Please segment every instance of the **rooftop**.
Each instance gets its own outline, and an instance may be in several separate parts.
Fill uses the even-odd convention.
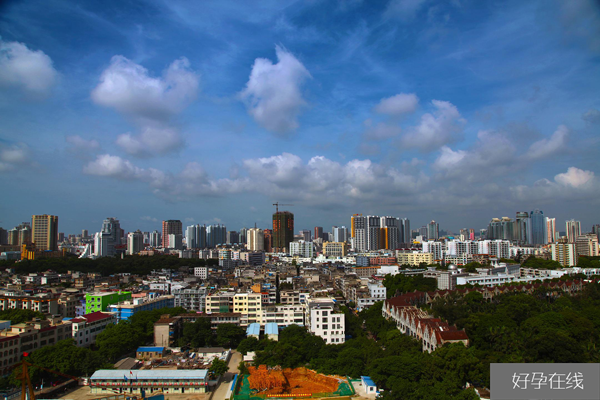
[[[95,380],[99,379],[110,380],[146,379],[163,379],[167,380],[174,379],[179,379],[202,380],[206,379],[208,370],[200,369],[196,369],[192,370],[99,370],[94,373],[90,379]]]

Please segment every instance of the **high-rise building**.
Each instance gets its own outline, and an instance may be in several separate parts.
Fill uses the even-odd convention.
[[[432,220],[427,226],[427,238],[430,240],[438,240],[439,238],[439,224]]]
[[[23,223],[20,228],[19,231],[19,237],[18,241],[20,245],[26,244],[31,242],[33,241],[32,232],[31,226],[27,223]]]
[[[333,241],[338,243],[341,242],[346,242],[348,239],[348,234],[347,229],[345,226],[339,227],[336,226],[332,228],[333,237]]]
[[[506,240],[513,241],[513,232],[514,224],[511,218],[507,217],[502,217],[501,219],[497,218],[492,219],[488,226],[487,233],[487,239],[492,240]]]
[[[226,243],[229,244],[235,244],[239,243],[239,233],[236,231],[227,231],[227,238]]]
[[[256,228],[252,228],[247,231],[247,249],[251,251],[264,251],[264,234],[263,230]]]
[[[578,261],[576,247],[576,243],[569,243],[568,238],[562,237],[557,239],[557,241],[551,245],[552,251],[552,260],[559,262],[562,266],[567,267],[571,267],[576,266]]]
[[[183,243],[182,238],[183,240],[183,235],[181,234],[169,234],[168,237],[169,248],[172,249],[178,250],[182,250],[183,248]]]
[[[114,218],[110,217],[103,221],[102,230],[96,234],[94,238],[95,248],[95,255],[101,257],[111,257],[116,254],[115,247],[116,246],[121,244],[121,238],[123,235],[123,231],[120,227],[120,221]]]
[[[264,240],[264,251],[270,253],[273,251],[273,231],[270,229],[265,229],[263,230]]]
[[[44,251],[48,250],[57,252],[58,248],[57,238],[58,240],[58,216],[48,215],[32,215],[31,239],[36,245],[36,249],[40,251]]]
[[[20,245],[19,244],[19,229],[16,227],[9,230],[7,235],[8,237],[8,244],[14,246]]]
[[[187,249],[195,249],[200,247],[198,247],[197,236],[197,229],[195,225],[191,225],[193,226],[188,226],[186,229],[186,243]]]
[[[380,217],[376,216],[367,216],[366,219],[366,246],[367,246],[366,250],[376,250],[380,249],[380,223],[381,225]]]
[[[139,230],[128,233],[127,240],[127,254],[132,255],[137,254],[144,249],[143,237],[143,233]]]
[[[273,251],[278,252],[287,252],[289,249],[289,245],[294,239],[294,214],[287,211],[280,211],[273,214]]]
[[[400,220],[402,224],[402,236],[400,240],[406,247],[410,247],[412,244],[412,236],[410,226],[410,222],[408,218],[401,218]]]
[[[84,239],[89,238],[89,234],[88,230],[84,229],[82,231],[82,239]]]
[[[156,230],[153,231],[153,232],[149,234],[149,245],[152,247],[158,248],[158,247],[162,246],[162,242],[161,233]]]
[[[390,216],[380,217],[380,248],[384,249],[395,250],[399,248],[400,238],[400,224],[398,219]]]
[[[546,227],[547,243],[554,243],[556,240],[556,218],[548,218],[547,216],[546,221]]]
[[[352,243],[352,247],[358,252],[362,252],[367,250],[366,237],[367,218],[362,216],[362,214],[354,214],[351,218],[351,227]]]
[[[303,240],[309,242],[312,240],[311,235],[311,231],[309,230],[300,230],[299,233],[303,238]]]
[[[419,236],[420,236],[424,239],[422,240],[428,239],[428,231],[427,226],[421,226],[423,227],[419,228]]]
[[[469,231],[469,240],[475,240],[475,230],[472,228],[470,228]]]
[[[247,228],[243,227],[245,228],[240,229],[239,234],[239,243],[247,243]]]
[[[293,256],[298,256],[306,258],[314,258],[314,246],[312,242],[307,242],[303,240],[299,241],[290,243],[290,248],[289,253]]]
[[[206,237],[207,247],[214,248],[218,246],[226,243],[226,226],[218,224],[216,225],[210,225],[206,227]]]
[[[517,212],[515,222],[513,233],[514,234],[513,239],[522,244],[531,244],[531,220],[528,212]]]
[[[581,234],[581,228],[580,221],[576,221],[574,219],[570,220],[566,220],[566,232],[569,244],[570,243],[575,243],[577,239]]]
[[[323,238],[323,228],[321,227],[314,227],[314,238],[315,240],[321,238]]]
[[[537,210],[530,212],[531,228],[531,239],[530,244],[537,245],[542,245],[547,243],[546,222],[543,211],[535,209]]]
[[[598,239],[597,235],[592,233],[587,234],[579,236],[576,241],[576,251],[578,256],[590,256],[594,257],[599,255],[598,252]]]
[[[0,245],[7,245],[8,243],[8,232],[7,230],[0,227]]]
[[[173,234],[177,234],[182,235],[182,222],[179,220],[162,220],[162,248],[172,248],[169,243],[169,235]]]
[[[600,242],[600,224],[596,224],[592,226],[592,233],[596,234]]]

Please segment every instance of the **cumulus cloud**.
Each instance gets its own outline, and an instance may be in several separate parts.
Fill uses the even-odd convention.
[[[189,60],[184,57],[174,61],[163,73],[161,77],[152,77],[146,68],[122,56],[118,55],[111,58],[110,66],[100,75],[100,82],[91,94],[92,100],[97,104],[114,109],[128,116],[144,118],[163,121],[180,112],[192,101],[196,98],[199,86],[199,75],[191,70]]]
[[[91,152],[96,151],[100,149],[100,145],[98,141],[94,139],[87,140],[78,135],[73,135],[71,136],[66,136],[65,141],[70,145],[69,150],[76,153],[87,152]]]
[[[41,50],[34,51],[29,49],[25,44],[17,42],[8,42],[0,40],[0,88],[16,88],[20,90],[28,97],[34,99],[44,98],[48,96],[58,77],[58,72],[54,69],[52,59]]]
[[[531,145],[527,154],[528,157],[534,159],[541,159],[555,154],[564,149],[567,143],[567,138],[569,134],[569,129],[564,125],[560,125],[550,138],[543,139],[536,142]]]
[[[277,63],[273,64],[271,60],[257,57],[253,65],[249,80],[245,88],[240,94],[240,99],[245,103],[249,113],[259,124],[268,130],[278,134],[285,134],[298,128],[299,125],[297,119],[302,109],[307,105],[301,93],[301,86],[311,75],[302,63],[283,47],[276,46]]]
[[[146,175],[146,171],[133,165],[130,161],[125,160],[118,156],[113,156],[109,154],[97,155],[97,159],[89,163],[84,167],[83,171],[85,174],[105,177],[109,177],[124,180],[129,180],[142,178]]]
[[[29,162],[30,154],[29,148],[26,144],[22,143],[18,143],[13,145],[4,145],[0,144],[0,172],[7,172],[15,170],[18,167],[26,164]]]
[[[158,219],[154,217],[148,216],[144,216],[140,217],[141,220],[153,222],[158,222]]]
[[[592,108],[593,109],[590,109],[582,115],[582,119],[588,123],[593,124],[600,123],[600,111],[596,109]]]
[[[365,139],[372,140],[385,140],[390,138],[397,137],[400,133],[402,129],[398,126],[385,123],[381,122],[375,125],[373,125],[372,121],[369,119],[364,122],[366,129],[364,135]]]
[[[461,180],[463,182],[480,182],[488,180],[492,177],[504,175],[509,173],[521,166],[516,161],[516,148],[512,143],[504,134],[496,132],[483,130],[478,132],[477,136],[477,140],[470,148],[462,150],[453,150],[447,146],[442,147],[438,156],[432,165],[433,169],[442,175],[443,179],[453,178]]]
[[[423,6],[426,2],[426,0],[391,0],[388,5],[384,13],[385,16],[389,18],[398,18],[405,21],[409,20],[415,17],[418,12]]]
[[[458,110],[454,105],[447,101],[433,100],[432,105],[437,109],[433,114],[429,113],[422,115],[420,124],[407,132],[402,138],[401,143],[404,147],[416,148],[423,152],[428,152],[436,150],[443,146],[456,140],[458,135],[462,130],[463,125],[466,121],[462,118]]]
[[[565,186],[569,186],[575,188],[581,188],[588,184],[592,182],[594,178],[594,172],[586,170],[582,170],[575,167],[569,167],[567,172],[556,175],[554,179],[557,183]]]
[[[376,105],[374,109],[377,113],[390,115],[395,117],[414,112],[418,106],[419,98],[414,94],[409,94],[401,93],[391,97],[382,99],[378,105]]]
[[[513,197],[519,200],[534,201],[543,201],[551,198],[553,201],[566,199],[571,200],[584,200],[588,201],[593,200],[597,201],[600,191],[600,186],[595,178],[594,171],[584,170],[574,167],[569,167],[567,172],[555,175],[554,182],[544,178],[537,181],[531,186],[521,185],[515,186],[510,188]]]
[[[133,135],[130,133],[123,134],[118,136],[116,142],[124,151],[134,156],[143,157],[158,154],[166,154],[179,149],[183,146],[183,141],[177,129],[159,124],[151,124],[141,128],[141,133],[138,135]]]

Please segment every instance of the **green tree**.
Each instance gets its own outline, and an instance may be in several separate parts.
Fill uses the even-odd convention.
[[[228,372],[229,368],[226,361],[216,358],[214,358],[209,369],[209,373],[210,373],[215,377],[217,377],[222,375]]]
[[[217,327],[216,338],[216,343],[220,346],[231,348],[236,348],[239,344],[244,338],[246,334],[245,330],[241,327],[233,324],[221,324]]]

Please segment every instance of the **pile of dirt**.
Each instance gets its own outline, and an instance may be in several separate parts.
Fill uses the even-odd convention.
[[[336,391],[342,379],[340,378],[326,376],[305,368],[287,369],[282,370],[278,369],[268,369],[266,366],[262,365],[257,368],[249,367],[250,375],[248,379],[251,388],[256,390],[262,394],[303,394],[326,393],[332,393]]]

